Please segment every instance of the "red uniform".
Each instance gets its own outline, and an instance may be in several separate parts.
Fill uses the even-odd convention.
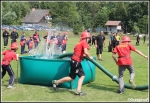
[[[79,41],[76,45],[74,49],[74,53],[72,57],[72,59],[77,61],[80,62],[82,61],[83,56],[84,52],[84,48],[90,49],[89,48],[89,46],[87,42],[83,40],[84,41]]]
[[[29,43],[28,49],[32,49],[34,44],[33,40],[32,42],[31,40]]]
[[[135,51],[135,48],[130,44],[122,43],[119,45],[115,47],[117,48],[114,48],[113,53],[118,53],[118,60],[117,64],[120,66],[121,65],[132,65],[132,60],[130,56],[130,50]]]
[[[39,34],[34,34],[33,38],[34,36],[34,42],[39,42]]]
[[[11,50],[7,50],[3,52],[2,51],[2,55],[4,55],[4,59],[3,57],[2,62],[1,64],[4,65],[9,65],[12,60],[17,60],[17,56],[15,52]]]
[[[23,40],[24,41],[20,41],[20,45],[23,46],[25,45],[25,41]]]

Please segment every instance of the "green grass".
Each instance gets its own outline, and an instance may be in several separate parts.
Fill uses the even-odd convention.
[[[87,101],[85,102],[92,101],[97,101],[102,102],[111,101],[111,102],[115,101],[119,102],[123,101],[127,102],[132,101],[138,101],[142,100],[148,102],[149,95],[149,90],[134,90],[125,88],[125,94],[120,95],[116,93],[119,87],[120,86],[99,69],[96,66],[96,76],[95,81],[89,83],[82,86],[82,91],[87,93],[87,96],[82,96],[80,97],[73,94],[75,90],[68,89],[64,88],[59,88],[57,93],[54,92],[52,87],[42,86],[38,85],[22,84],[16,83],[13,85],[17,87],[16,89],[7,89],[6,87],[8,84],[9,78],[8,74],[6,74],[1,83],[2,83],[1,90],[2,97],[2,101],[33,101],[42,101],[46,102],[51,101],[56,101],[60,102],[65,101],[77,101]],[[133,59],[133,63],[135,70],[135,77],[134,82],[135,80],[136,85],[140,86],[141,85],[145,85],[149,84],[149,77],[148,60],[147,60],[141,56],[133,52],[131,52],[131,56]],[[107,46],[103,51],[102,57],[103,61],[101,61],[95,60],[113,74],[118,76],[118,68],[113,59],[112,58],[112,53],[108,51]],[[79,37],[71,34],[68,34],[69,38],[67,45],[67,52],[73,52],[74,47],[77,42],[79,41]],[[143,44],[143,42],[141,38],[140,45],[141,46],[135,46],[136,38],[132,36],[130,36],[132,40],[131,45],[132,43],[135,47],[146,55],[148,55],[149,46],[146,45],[148,44]],[[16,75],[17,71],[17,63],[18,62],[14,61],[10,63]],[[130,76],[128,70],[126,70],[124,76],[124,80],[128,85],[128,81]],[[96,56],[96,52],[95,48],[91,48],[89,51],[92,56]],[[45,32],[44,32],[40,31],[41,38],[44,43],[43,36],[47,33]],[[34,31],[29,31],[26,33],[27,37],[28,37],[34,33]],[[109,38],[110,37],[106,36],[106,43],[108,47],[108,42]],[[1,51],[3,51],[3,38],[1,44],[2,46]],[[17,52],[18,53],[20,53],[20,47]],[[19,31],[19,34],[21,34],[21,31]],[[10,44],[10,38],[9,40],[9,46]],[[20,71],[20,64],[19,66],[18,65]],[[18,39],[18,43],[19,45],[19,41]],[[20,56],[22,56],[21,53]],[[148,42],[147,40],[146,43]]]

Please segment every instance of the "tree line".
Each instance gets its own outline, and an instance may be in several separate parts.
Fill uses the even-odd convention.
[[[36,2],[14,2],[9,1],[5,2],[2,2],[2,24],[9,25],[21,25],[21,22],[24,17],[29,13],[32,8],[39,9],[49,9],[49,11],[52,17],[52,23],[53,25],[57,24],[62,25],[66,25],[69,27],[73,28],[74,33],[79,34],[77,33],[85,29],[90,28],[93,30],[97,27],[105,27],[105,23],[109,20],[121,21],[125,29],[125,32],[131,32],[136,33],[134,32],[143,33],[148,33],[148,2],[103,2],[53,2],[40,2],[42,1]]]

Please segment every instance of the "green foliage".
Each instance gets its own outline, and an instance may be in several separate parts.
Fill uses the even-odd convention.
[[[135,24],[134,22],[133,29],[133,33],[139,33],[139,29],[136,22]]]
[[[143,33],[147,34],[148,32],[148,15],[144,15],[141,19],[138,20],[138,24],[139,30],[142,34]]]
[[[3,8],[2,13],[2,24],[13,25],[20,25],[23,18],[26,16],[30,9],[29,3],[27,2],[2,2],[2,10]]]
[[[105,27],[105,23],[109,20],[108,11],[109,10],[105,7],[104,7],[100,10],[99,10],[95,19],[96,19],[95,22],[95,27]]]

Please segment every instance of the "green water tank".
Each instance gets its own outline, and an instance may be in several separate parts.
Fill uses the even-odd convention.
[[[22,56],[24,57],[19,57],[20,65],[20,74],[19,83],[23,84],[40,85],[48,86],[52,86],[52,80],[57,80],[64,77],[68,76],[70,72],[70,59],[51,59],[37,58],[34,56]],[[95,73],[96,66],[91,62],[86,59],[84,59],[81,63],[83,67],[85,73],[85,77],[83,83],[83,85],[87,83],[91,82],[95,80]],[[76,77],[73,81],[69,82],[65,82],[58,85],[58,87],[66,88],[70,89],[74,89],[77,88],[77,85],[79,77],[77,75]]]

